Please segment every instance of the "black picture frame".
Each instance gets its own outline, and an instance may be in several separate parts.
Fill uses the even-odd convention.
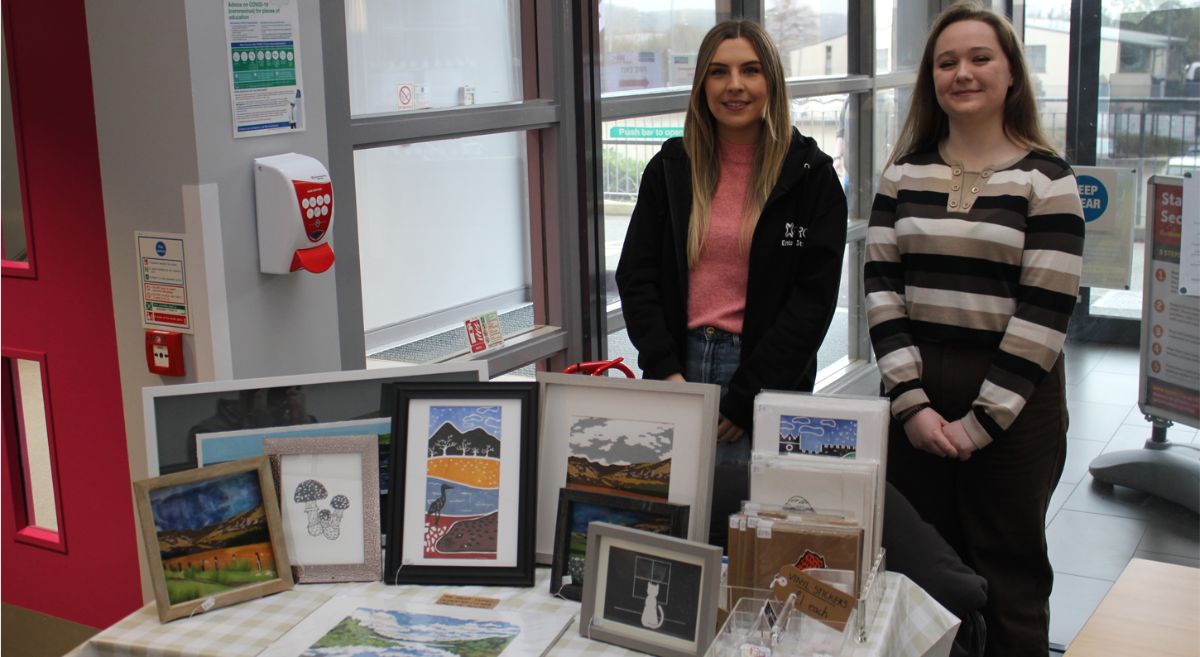
[[[679,538],[687,538],[690,507],[673,503],[567,488],[560,488],[551,574],[549,588],[550,594],[581,602],[583,594],[583,572],[586,567],[586,552],[587,538],[586,531],[582,539],[584,550],[581,562],[570,564],[570,550],[573,537],[572,526],[579,505],[590,505],[613,510],[609,517],[593,519],[614,524],[624,524],[616,521],[621,513],[652,515],[665,521],[667,531],[651,530],[658,533]],[[572,564],[579,570],[579,578],[574,578],[571,570]]]
[[[538,388],[535,382],[421,383],[391,383],[394,394],[391,453],[392,483],[387,502],[384,580],[386,584],[533,586],[535,557],[537,433]],[[480,425],[464,430],[468,424],[479,420],[465,408],[473,401],[478,409],[499,405],[495,427]],[[495,509],[490,504],[491,489],[483,478],[495,469]],[[444,413],[465,415],[433,429]],[[477,513],[488,511],[482,515],[442,515],[442,510]],[[427,505],[430,491],[441,487],[440,495]],[[489,553],[502,564],[487,565]],[[450,448],[462,449],[462,455],[449,454]],[[517,442],[517,454],[513,457],[510,443]],[[430,474],[431,462],[442,478]],[[517,408],[520,416],[514,421],[510,416]],[[411,427],[425,427],[412,435]],[[450,493],[457,482],[461,490]],[[440,441],[445,439],[451,440],[450,447]]]

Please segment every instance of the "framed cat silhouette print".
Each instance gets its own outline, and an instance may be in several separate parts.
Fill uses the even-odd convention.
[[[602,522],[594,522],[589,526],[586,571],[579,628],[581,635],[661,657],[698,657],[704,654],[713,639],[720,581],[721,549],[710,545]]]
[[[534,578],[534,549],[533,530],[536,488],[535,462],[537,391],[536,383],[504,382],[462,383],[400,383],[392,385],[395,396],[391,449],[393,478],[388,500],[384,581],[390,584],[423,584],[532,586]]]

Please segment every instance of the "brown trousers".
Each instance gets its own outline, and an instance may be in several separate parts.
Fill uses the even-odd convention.
[[[941,458],[913,448],[902,428],[893,420],[889,437],[888,479],[909,499],[925,520],[934,526],[956,550],[964,562],[988,581],[988,600],[985,610],[988,657],[1048,655],[1049,598],[1053,580],[1045,536],[1045,521],[1049,500],[1064,469],[1068,416],[1062,355],[1037,388],[1006,434],[972,455],[966,462]],[[935,409],[948,421],[955,421],[970,411],[996,350],[942,343],[921,343],[922,381]]]

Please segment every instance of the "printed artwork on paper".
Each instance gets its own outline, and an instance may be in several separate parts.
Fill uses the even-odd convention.
[[[500,497],[501,407],[497,405],[442,405],[429,408],[428,457],[426,471],[424,557],[434,559],[496,559]]]
[[[669,516],[640,511],[622,509],[581,502],[572,504],[570,523],[570,534],[567,558],[567,569],[573,584],[581,586],[584,582],[584,575],[586,560],[588,527],[591,522],[603,522],[666,535],[671,533],[672,524]]]
[[[646,555],[613,546],[609,553],[603,616],[606,621],[613,621],[693,642],[696,637],[702,567],[698,565],[686,563],[663,557]]]
[[[854,458],[857,451],[858,421],[847,419],[792,415],[781,415],[779,422],[779,454],[799,454]]]
[[[327,657],[349,655],[361,657],[498,657],[520,632],[519,625],[500,620],[479,620],[427,613],[358,607],[302,653],[302,657]]]
[[[568,436],[570,449],[566,485],[570,488],[638,497],[666,500],[670,491],[671,459],[675,428],[673,423],[656,421],[615,419],[589,416],[573,416]]]
[[[277,579],[267,520],[257,471],[250,471],[210,480],[152,490],[149,495],[168,595],[171,604],[207,597],[245,586]]]

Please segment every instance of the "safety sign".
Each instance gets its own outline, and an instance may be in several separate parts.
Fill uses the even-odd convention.
[[[191,332],[192,327],[188,301],[183,236],[175,234],[153,234],[137,231],[135,235],[138,260],[139,286],[141,296],[142,324],[144,328],[167,328],[182,332]]]

